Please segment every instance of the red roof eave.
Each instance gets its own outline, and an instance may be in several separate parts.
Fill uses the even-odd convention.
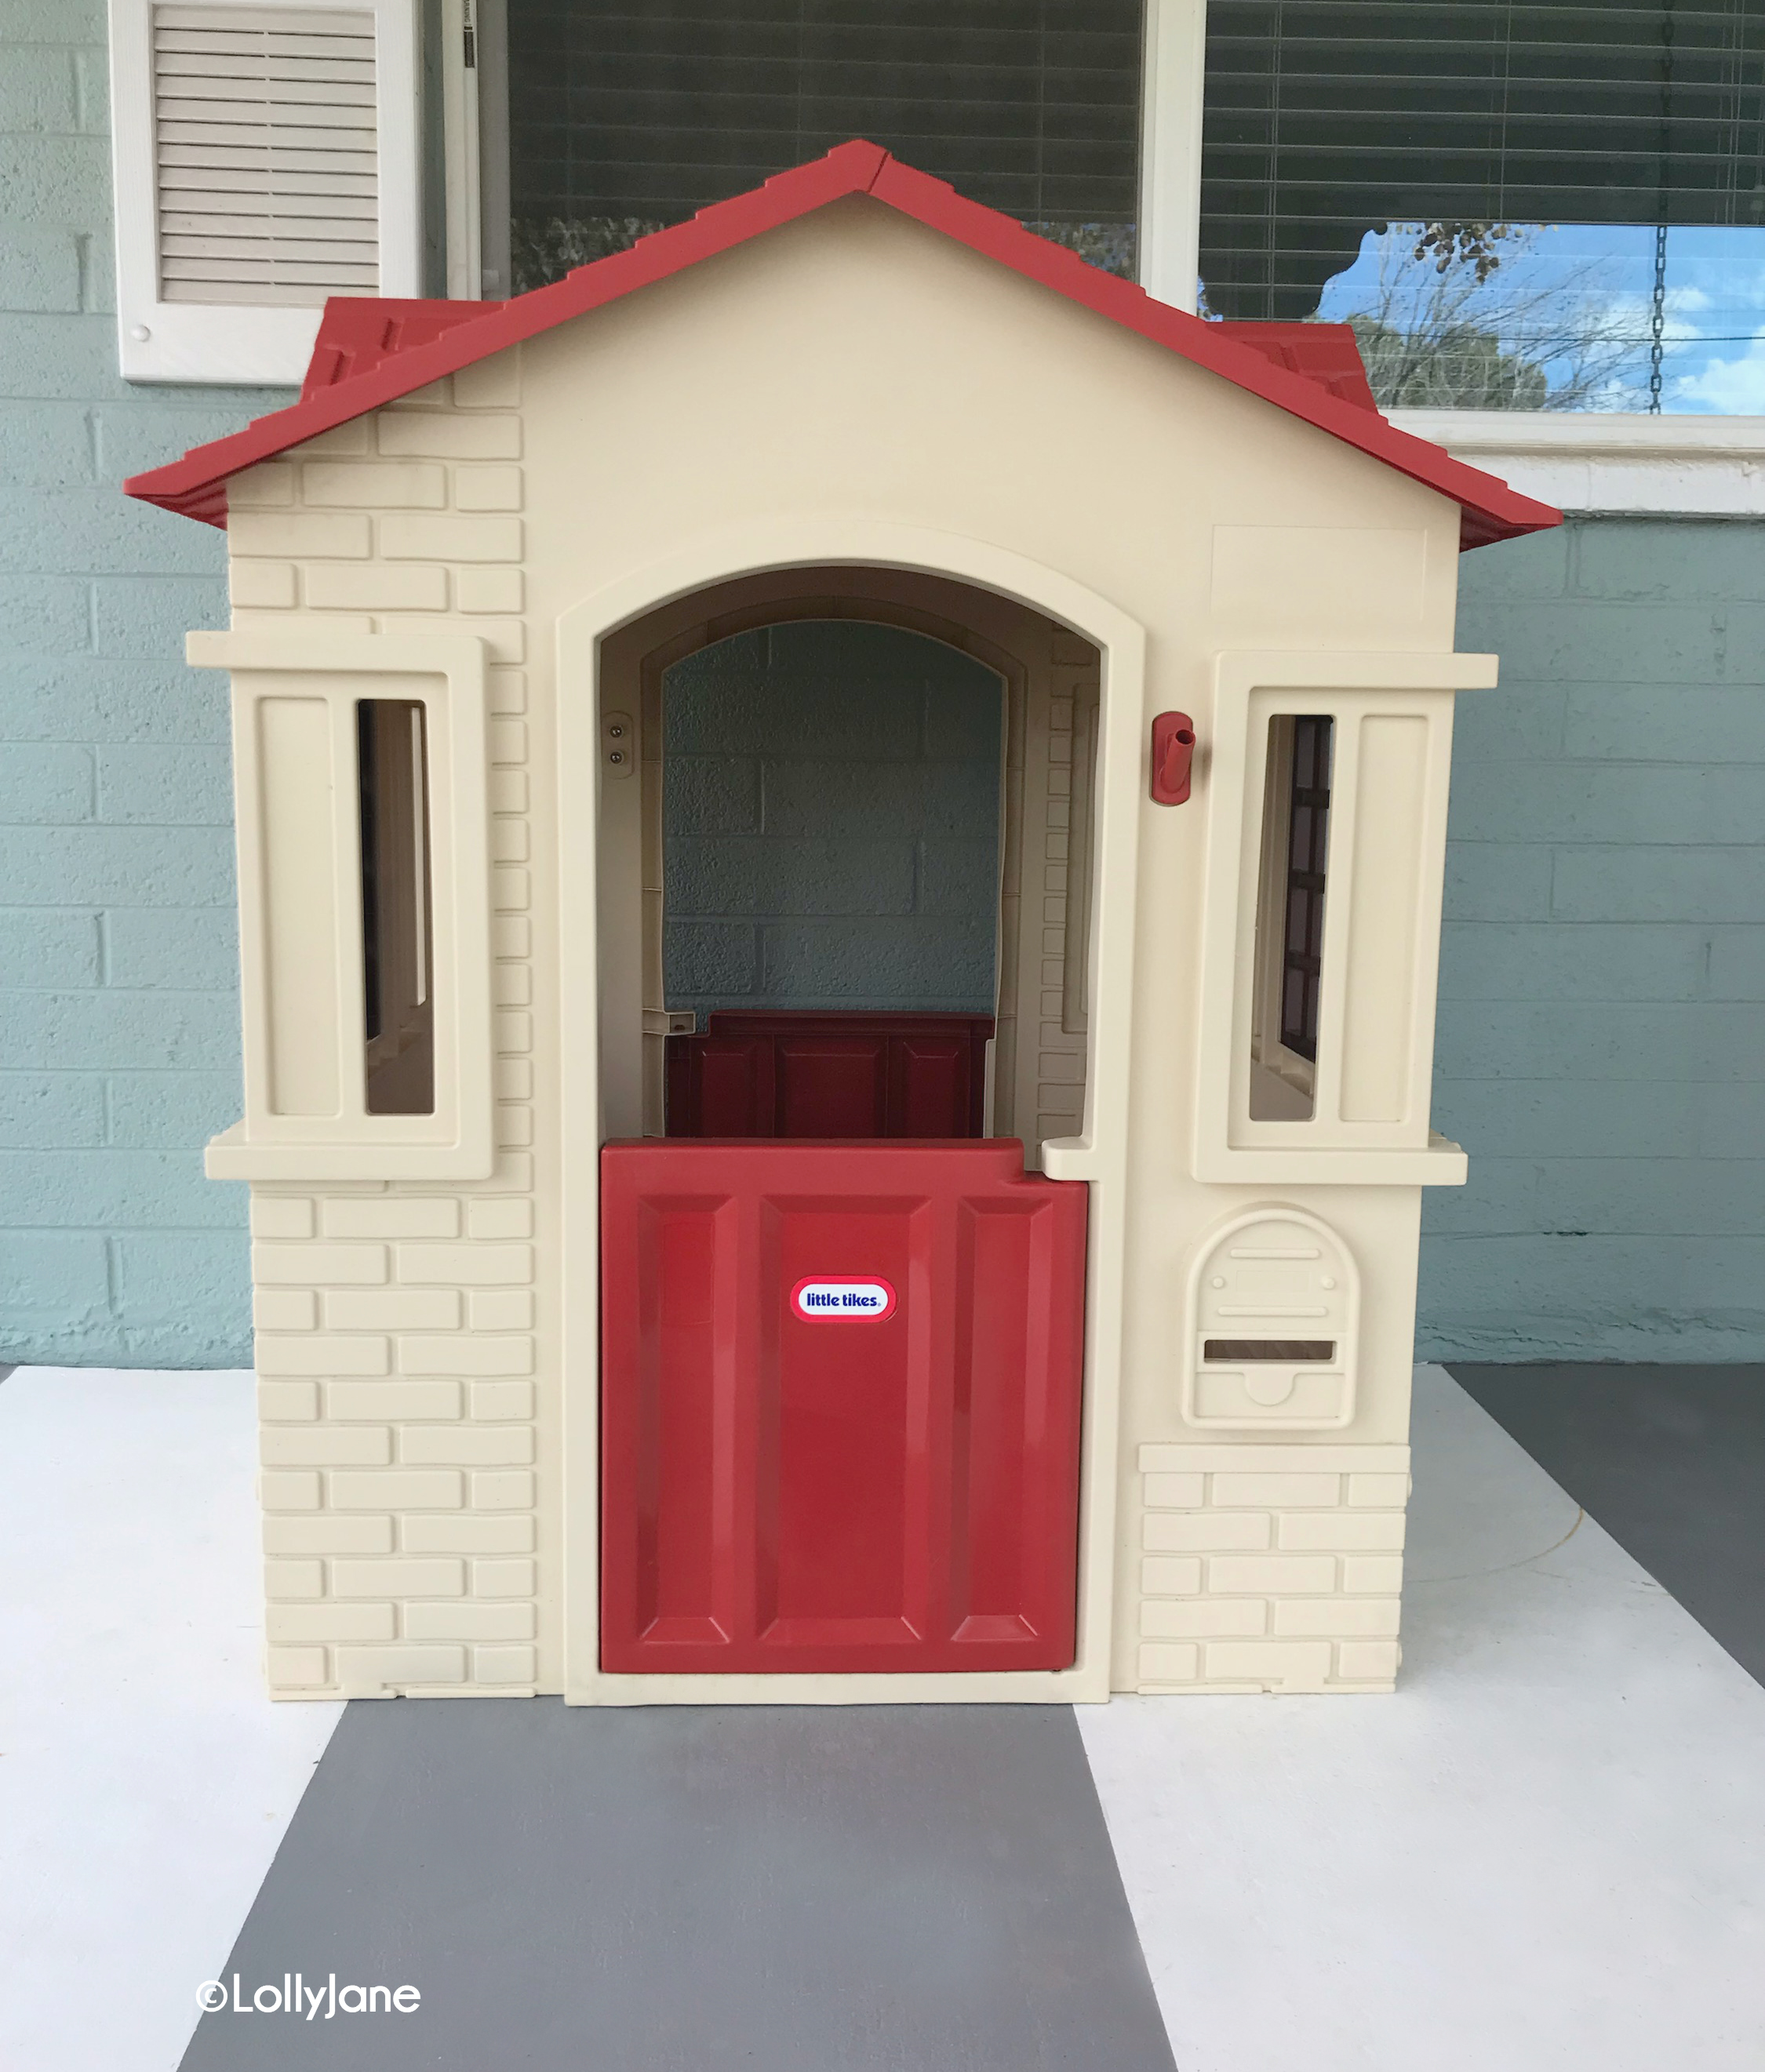
[[[1461,545],[1468,548],[1557,525],[1561,514],[1389,423],[1374,410],[1278,364],[1244,339],[1245,327],[1212,323],[1153,299],[1139,286],[1106,273],[866,142],[853,142],[543,287],[501,304],[387,302],[335,298],[328,307],[300,401],[123,484],[126,494],[218,527],[226,524],[226,484],[232,476],[502,350],[850,195],[865,193],[1338,438],[1461,505]],[[401,342],[413,330],[422,342]]]

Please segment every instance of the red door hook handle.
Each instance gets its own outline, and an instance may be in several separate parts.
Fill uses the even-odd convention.
[[[1164,805],[1178,805],[1187,801],[1191,793],[1191,766],[1196,738],[1190,716],[1179,711],[1158,713],[1153,721],[1151,793],[1154,801]]]

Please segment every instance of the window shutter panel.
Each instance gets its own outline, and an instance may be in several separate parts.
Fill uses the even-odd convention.
[[[146,380],[293,383],[302,379],[323,302],[331,295],[410,296],[420,292],[415,10],[395,0],[287,6],[254,0],[112,0],[121,349],[125,377]]]
[[[158,281],[165,302],[322,304],[327,295],[379,292],[376,26],[370,13],[182,5],[155,6],[152,23]]]

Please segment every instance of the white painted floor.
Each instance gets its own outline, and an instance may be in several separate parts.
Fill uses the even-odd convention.
[[[1765,1694],[1440,1371],[1420,1376],[1403,1686],[1393,1699],[1121,1700],[1078,1715],[1182,2072],[1759,2072],[1765,2065]],[[250,1376],[23,1370],[0,1386],[0,2065],[6,2072],[173,2072],[195,2019],[195,1986],[220,1968],[340,1708],[269,1704],[261,1693]]]
[[[224,1961],[342,1708],[339,1704],[270,1705],[263,1696],[253,1376],[249,1374],[23,1370],[0,1383],[0,2066],[6,2072],[173,2072],[198,2018],[194,1992]]]
[[[1394,1698],[1121,1700],[1078,1715],[1181,2072],[1759,2072],[1765,2065],[1765,1693],[1442,1370],[1419,1372],[1403,1672]]]

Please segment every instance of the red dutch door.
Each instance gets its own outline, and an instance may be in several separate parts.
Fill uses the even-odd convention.
[[[899,1671],[1063,1668],[1074,1659],[1086,1189],[1023,1174],[1018,1141],[771,1143],[653,1140],[608,1146],[603,1153],[603,1667],[611,1671]]]

